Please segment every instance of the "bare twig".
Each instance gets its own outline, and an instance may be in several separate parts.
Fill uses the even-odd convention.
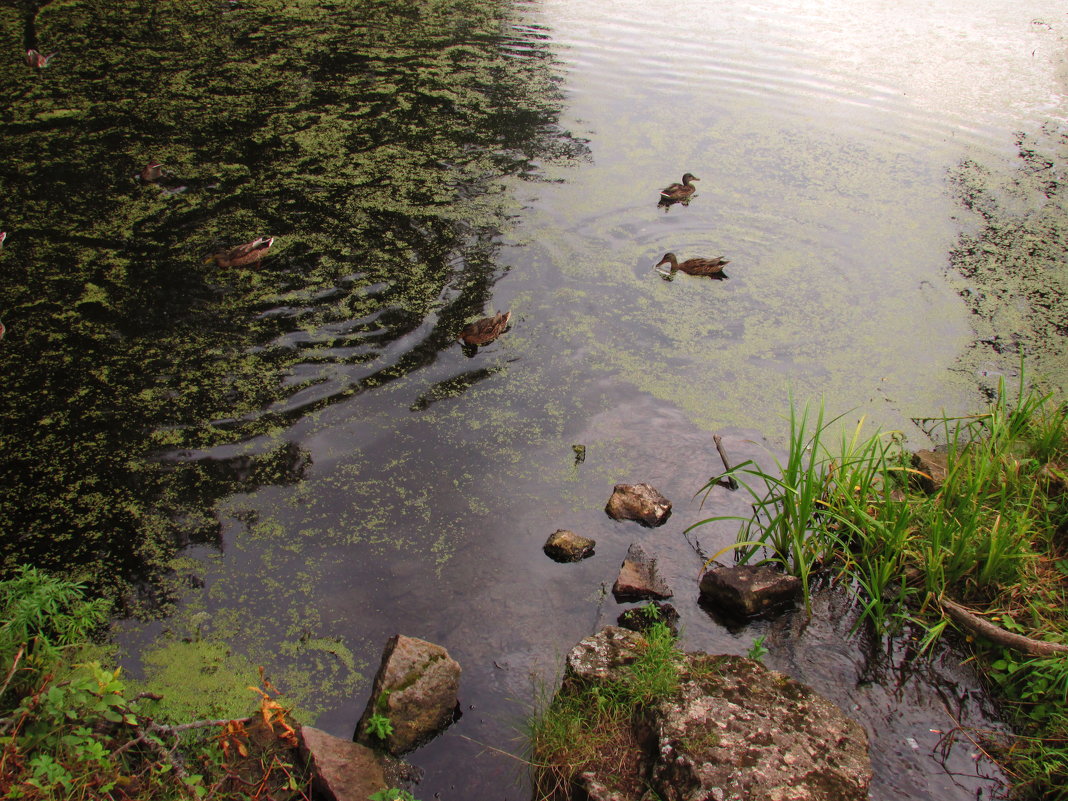
[[[232,719],[204,720],[175,725],[160,724],[148,718],[143,724],[134,726],[138,736],[134,739],[127,742],[111,753],[111,757],[115,758],[136,745],[144,743],[157,753],[166,762],[172,765],[176,775],[184,779],[186,775],[180,759],[173,753],[177,745],[177,736],[182,732],[200,728],[226,725]],[[150,735],[169,736],[175,738],[175,746],[170,749],[166,748]],[[238,721],[244,723],[250,723],[253,718],[246,718]]]
[[[17,651],[11,667],[3,684],[0,688],[0,698],[5,693],[13,677],[16,673],[17,667],[25,651],[25,644],[22,644]]]
[[[724,466],[725,471],[729,472],[732,468],[729,461],[728,457],[722,444],[722,437],[718,434],[714,434],[713,439],[720,457]],[[739,485],[733,476],[728,476],[726,480],[725,486],[732,491],[737,490]],[[719,483],[724,484],[723,479]]]

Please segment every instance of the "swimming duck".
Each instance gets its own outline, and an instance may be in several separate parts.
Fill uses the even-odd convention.
[[[468,324],[463,327],[458,339],[468,346],[475,346],[486,345],[492,342],[504,332],[508,325],[511,311],[484,318]]]
[[[674,253],[668,251],[654,267],[666,275],[672,275],[677,271],[681,271],[691,275],[716,278],[725,277],[722,272],[724,266],[730,261],[722,257],[715,257],[710,259],[702,258],[693,258],[679,263]],[[658,269],[665,263],[670,263],[671,267],[670,274]]]
[[[216,264],[221,267],[239,267],[257,263],[265,257],[274,241],[274,237],[261,237],[251,242],[240,245],[229,250],[219,251],[213,254]]]
[[[165,175],[165,171],[163,167],[160,163],[153,159],[144,167],[140,173],[140,179],[144,182],[155,182]]]
[[[661,196],[670,200],[683,200],[688,198],[695,192],[696,187],[692,185],[691,181],[700,180],[692,174],[687,172],[682,179],[682,183],[674,183],[665,188],[660,191]]]
[[[39,69],[47,67],[51,59],[57,54],[56,52],[46,55],[44,55],[34,49],[30,49],[26,51],[25,60],[28,65],[34,68]]]

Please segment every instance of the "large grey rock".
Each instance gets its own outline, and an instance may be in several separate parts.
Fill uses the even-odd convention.
[[[557,562],[576,562],[593,554],[596,542],[592,539],[581,536],[569,530],[559,529],[550,536],[543,547],[544,553]]]
[[[700,601],[704,604],[733,617],[749,617],[763,614],[788,605],[798,597],[802,589],[801,580],[766,565],[751,566],[747,565],[716,566],[702,575],[700,582]]]
[[[659,574],[655,559],[649,556],[639,544],[633,543],[629,548],[617,578],[613,585],[613,594],[617,601],[632,601],[654,599],[664,599],[672,597],[672,591]]]
[[[357,726],[355,739],[364,745],[384,749],[395,755],[400,755],[424,743],[454,720],[458,704],[457,700],[461,667],[442,646],[396,634],[387,644],[373,684],[371,697]],[[368,728],[368,722],[375,714],[387,717],[393,731],[384,739],[374,736]]]
[[[654,527],[662,525],[670,517],[672,504],[657,490],[648,484],[617,484],[606,506],[606,513],[615,520],[634,520],[647,527]]]
[[[835,705],[802,684],[745,657],[692,654],[687,656],[693,680],[684,682],[678,696],[658,706],[657,719],[658,755],[651,774],[652,785],[664,801],[688,801],[713,798],[759,801],[867,801],[872,774],[866,733],[859,724],[845,716]]]
[[[371,749],[350,740],[340,739],[308,725],[300,728],[300,752],[311,773],[314,791],[327,801],[365,801],[372,794],[388,788],[384,768],[377,753]]]
[[[646,801],[651,798],[673,801],[867,801],[872,773],[865,730],[813,690],[749,658],[692,653],[679,655],[679,689],[638,714],[615,717],[597,732],[607,745],[602,749],[537,755],[548,762],[556,788],[571,787],[557,796],[568,801],[591,798],[601,801]],[[627,681],[629,665],[644,646],[641,635],[611,626],[579,643],[568,656],[568,670],[560,692],[574,695],[589,685]]]

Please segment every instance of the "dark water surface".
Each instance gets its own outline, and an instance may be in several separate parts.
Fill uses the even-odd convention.
[[[566,649],[620,612],[607,590],[632,540],[655,552],[676,594],[687,648],[741,654],[766,633],[770,664],[816,686],[864,724],[872,736],[876,800],[990,798],[997,773],[953,727],[994,725],[973,677],[951,656],[910,667],[907,647],[850,638],[851,613],[841,596],[820,595],[812,622],[797,615],[731,633],[695,604],[701,558],[733,540],[733,526],[709,527],[687,542],[682,529],[709,514],[745,513],[745,498],[716,489],[702,510],[692,496],[719,464],[711,436],[719,431],[737,461],[781,446],[790,391],[923,442],[909,417],[972,409],[1025,349],[1054,383],[1064,383],[1064,331],[1035,293],[1005,293],[959,267],[962,253],[998,254],[991,218],[967,210],[1013,194],[987,186],[991,174],[1015,188],[1014,214],[1055,202],[1053,189],[1028,196],[1018,182],[1021,145],[1063,149],[1066,17],[1055,2],[599,2],[244,2],[7,3],[0,7],[3,84],[0,285],[3,459],[0,493],[5,569],[27,559],[82,575],[122,597],[128,616],[114,626],[132,672],[152,676],[164,662],[183,664],[187,677],[219,671],[204,643],[226,642],[235,665],[265,665],[311,721],[342,737],[352,734],[385,640],[396,631],[442,643],[463,666],[463,719],[411,759],[426,772],[417,797],[526,799],[520,728],[540,688],[551,687]],[[670,523],[653,532],[607,519],[602,508],[617,481],[650,481],[676,503]],[[662,279],[651,267],[669,249],[682,257],[727,255],[729,280]],[[470,356],[454,340],[464,321],[511,308],[512,330]],[[559,566],[540,553],[546,536],[564,526],[598,540],[595,558]],[[218,268],[209,254],[267,234],[277,241],[261,266]],[[690,170],[702,180],[690,205],[657,208],[657,190]],[[19,60],[27,46],[60,54],[38,72]],[[984,329],[993,299],[1015,338]],[[151,158],[170,173],[155,185],[135,178]],[[1062,273],[1034,280],[1044,291],[1068,286]],[[1026,321],[1051,321],[1028,343]],[[571,445],[586,444],[587,460],[576,465]]]

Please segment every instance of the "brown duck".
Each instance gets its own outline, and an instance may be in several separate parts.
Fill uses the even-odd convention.
[[[30,49],[26,51],[25,60],[28,65],[36,69],[41,69],[47,67],[51,59],[57,54],[56,52],[46,55],[44,55],[34,49]]]
[[[144,167],[140,173],[140,179],[144,182],[155,182],[165,175],[165,171],[163,165],[153,159]]]
[[[679,263],[674,253],[668,252],[663,257],[654,267],[658,269],[667,262],[671,265],[670,273],[664,273],[671,276],[677,271],[681,271],[690,275],[711,277],[716,278],[725,277],[722,272],[724,266],[730,261],[722,257],[715,257],[710,259],[702,258],[692,258]]]
[[[274,241],[274,237],[261,237],[253,241],[227,250],[217,252],[212,256],[219,267],[239,267],[259,263],[267,254]]]
[[[687,172],[682,179],[682,183],[674,183],[666,187],[659,192],[661,196],[669,200],[684,200],[690,198],[697,188],[690,182],[700,180],[692,174]]]
[[[486,345],[492,342],[502,334],[507,328],[511,313],[509,311],[484,318],[468,324],[463,327],[458,339],[468,346],[477,346]]]

